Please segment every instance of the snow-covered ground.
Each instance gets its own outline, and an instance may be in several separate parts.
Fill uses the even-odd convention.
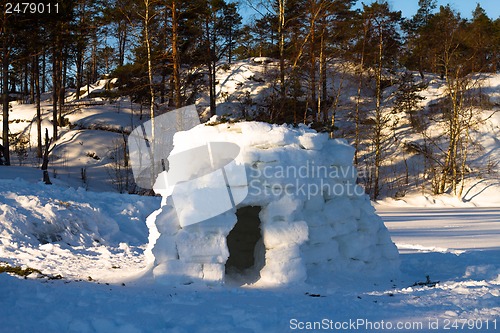
[[[344,324],[342,331],[372,332],[391,327],[396,331],[421,332],[443,331],[446,327],[457,332],[497,331],[500,324],[500,249],[497,245],[482,250],[461,248],[462,252],[440,248],[442,237],[434,237],[438,242],[435,247],[413,245],[413,253],[402,253],[402,274],[391,281],[362,281],[341,276],[325,276],[325,286],[302,285],[289,289],[262,289],[223,287],[212,288],[191,286],[183,287],[170,287],[130,282],[123,285],[90,282],[67,279],[54,281],[36,280],[24,280],[4,274],[0,275],[1,307],[0,328],[10,332],[247,332],[321,331],[304,329],[319,322],[321,328],[334,330]],[[426,275],[433,282],[439,281],[435,286],[413,285],[426,282]],[[489,224],[492,229],[500,230],[498,220]],[[407,221],[407,227],[418,227],[418,221]],[[36,249],[40,255],[47,253],[48,247]],[[405,216],[401,214],[399,223],[404,223]],[[475,229],[472,221],[465,227]],[[448,215],[450,222],[454,220],[453,215]],[[419,236],[412,243],[419,243]],[[475,239],[481,244],[481,236]],[[124,261],[118,264],[131,265]],[[116,275],[123,274],[117,269]]]
[[[438,204],[431,208],[416,208],[404,203],[383,203],[376,205],[401,253],[401,274],[372,281],[354,276],[318,276],[313,284],[306,283],[289,287],[268,289],[235,286],[230,283],[219,287],[191,286],[161,286],[136,276],[145,265],[143,250],[147,241],[146,215],[159,206],[159,198],[93,192],[37,183],[32,170],[16,168],[0,180],[0,198],[3,224],[0,233],[0,262],[35,268],[49,276],[61,275],[63,279],[55,280],[34,274],[27,279],[0,273],[0,330],[7,332],[284,332],[315,331],[374,332],[384,328],[402,332],[437,332],[447,328],[456,332],[499,331],[500,321],[500,208],[454,207]],[[41,237],[40,231],[45,231],[45,237],[54,236],[56,241],[43,244],[35,236]],[[80,234],[68,232],[73,226],[87,231]],[[15,174],[21,174],[29,180],[15,179]]]

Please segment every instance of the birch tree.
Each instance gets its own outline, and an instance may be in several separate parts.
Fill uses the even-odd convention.
[[[384,133],[388,120],[383,108],[383,84],[383,72],[384,68],[393,65],[395,55],[399,46],[397,29],[401,18],[401,12],[394,12],[390,11],[388,3],[374,3],[369,6],[364,5],[364,11],[363,15],[367,16],[371,42],[375,46],[371,61],[375,70],[375,100],[374,123],[372,130],[373,146],[373,173],[372,178],[373,200],[378,199],[381,189],[381,178],[380,171],[383,163],[384,139]]]

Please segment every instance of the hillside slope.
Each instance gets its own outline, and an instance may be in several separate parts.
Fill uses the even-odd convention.
[[[139,189],[134,186],[130,172],[120,167],[123,163],[124,139],[131,130],[148,119],[146,107],[131,102],[129,96],[116,97],[116,80],[104,79],[90,86],[90,95],[86,92],[81,101],[74,101],[74,94],[69,91],[63,116],[67,119],[68,126],[61,128],[61,135],[52,154],[49,170],[52,177],[60,178],[72,186],[101,191],[135,192]],[[385,73],[387,85],[384,91],[383,111],[384,115],[383,162],[381,168],[382,198],[407,198],[411,196],[432,195],[432,178],[435,172],[426,155],[430,150],[439,159],[446,147],[445,137],[446,123],[442,121],[446,91],[446,82],[435,75],[427,74],[424,82],[414,73],[415,84],[424,84],[425,88],[417,93],[422,97],[414,114],[394,111],[395,93],[399,85],[398,77],[403,73]],[[481,204],[478,195],[498,189],[499,178],[498,165],[500,158],[500,74],[480,74],[473,76],[474,92],[481,101],[472,110],[478,123],[471,128],[465,189],[463,193],[464,201]],[[217,73],[217,114],[232,118],[266,119],[270,104],[276,93],[278,62],[269,58],[253,58],[229,64],[220,64]],[[343,62],[334,62],[329,65],[327,80],[329,115],[336,117],[333,136],[347,139],[353,145],[355,141],[354,111],[357,101],[358,76],[353,65]],[[10,125],[14,140],[12,157],[13,163],[38,167],[40,160],[36,158],[33,151],[36,146],[35,105],[12,103]],[[359,163],[360,181],[370,192],[373,158],[374,79],[367,74],[364,79],[360,99],[360,124]],[[45,94],[42,104],[42,128],[51,130],[51,103],[49,94]],[[209,99],[206,91],[202,89],[195,102],[202,119],[208,119]],[[314,117],[306,103],[298,103],[295,112],[301,120],[310,124]],[[113,97],[92,97],[98,93],[102,96],[108,89],[114,90]],[[304,91],[298,101],[306,100]],[[160,106],[160,110],[166,111],[165,106]]]

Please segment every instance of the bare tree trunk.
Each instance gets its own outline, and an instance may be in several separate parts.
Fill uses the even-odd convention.
[[[41,91],[42,93],[46,91],[46,85],[45,87],[46,81],[46,53],[45,46],[42,46],[42,64],[41,75],[42,73],[41,82]]]
[[[319,112],[321,112],[317,109],[316,78],[316,61],[315,34],[316,26],[315,21],[315,17],[312,13],[309,24],[310,48],[309,47],[310,55],[309,53],[310,61],[310,73],[309,77],[310,81],[310,98],[311,102],[310,103],[312,107],[312,112],[314,115],[316,121],[320,120]],[[313,10],[313,8],[310,9]]]
[[[41,94],[40,89],[39,60],[38,55],[35,55],[33,60],[34,74],[35,94],[36,108],[37,114],[36,118],[37,134],[37,155],[40,159],[42,156],[42,135],[41,130],[42,132],[41,125]]]
[[[91,67],[92,73],[91,71],[92,77],[92,82],[96,82],[98,79],[97,60],[97,49],[98,43],[97,36],[97,32],[94,32],[93,37],[92,43],[91,62]]]
[[[209,88],[210,110],[210,115],[212,116],[216,115],[216,62],[215,55],[216,33],[214,30],[210,35],[210,18],[207,16],[205,20],[206,38],[207,56],[208,54],[207,63],[208,70]]]
[[[341,81],[340,79],[339,87],[336,93],[332,108],[331,123],[331,128],[330,137],[333,138],[335,137],[334,133],[335,129],[336,113],[340,99],[340,95],[342,90],[344,77],[342,73]]]
[[[150,10],[151,0],[144,0],[145,7],[144,26],[145,41],[147,53],[148,76],[150,97],[150,117],[153,124],[155,115],[154,113],[155,97],[154,90],[153,71],[151,47],[151,43],[149,31],[149,22],[151,18],[150,15]],[[153,130],[154,132],[154,125]]]
[[[448,116],[448,135],[449,143],[443,167],[438,189],[440,194],[445,192],[448,181],[448,177],[451,173],[450,179],[452,183],[451,189],[456,194],[457,151],[459,142],[460,130],[460,119],[458,101],[459,88],[458,83],[459,79],[457,70],[455,77],[451,78],[451,74],[449,72],[449,60],[446,56],[444,66],[444,70],[448,95],[452,104],[452,108]]]
[[[34,80],[35,74],[35,70],[34,66],[33,61],[31,61],[30,80],[30,104],[34,104],[35,102],[35,78]]]
[[[78,49],[80,50],[77,50],[76,61],[76,100],[80,100],[80,92],[83,81],[82,79],[83,75],[83,50]]]
[[[354,146],[355,150],[354,159],[354,164],[357,165],[358,163],[358,155],[360,139],[360,112],[361,92],[363,80],[364,63],[365,57],[366,40],[369,28],[369,25],[365,23],[363,27],[364,29],[364,33],[363,38],[361,55],[359,73],[356,104],[355,111],[355,137]]]
[[[376,107],[375,111],[376,113],[375,126],[374,141],[375,149],[374,153],[375,157],[374,164],[374,174],[373,195],[373,199],[377,200],[380,194],[380,170],[382,162],[382,157],[383,123],[384,123],[381,106],[381,102],[382,94],[381,86],[383,63],[382,65],[383,55],[383,39],[382,26],[379,26],[379,39],[378,66],[376,76]]]
[[[149,31],[149,27],[150,21],[153,17],[150,13],[151,0],[144,0],[145,9],[144,22],[144,34],[145,42],[147,53],[148,75],[149,84],[150,100],[150,109],[151,131],[151,141],[154,148],[156,136],[155,129],[155,95],[154,90],[153,71],[151,47],[151,43]],[[153,185],[156,178],[155,162],[153,154],[151,154],[151,185]]]
[[[25,103],[25,102],[27,98],[26,98],[29,94],[29,87],[28,83],[29,73],[29,69],[28,60],[26,60],[25,59],[24,64],[23,73],[24,71],[23,80],[23,86],[22,91],[23,99],[23,103]]]
[[[278,27],[279,58],[280,78],[280,98],[284,101],[286,91],[285,88],[285,53],[284,55],[285,47],[285,23],[286,25],[285,16],[285,12],[286,0],[278,0],[278,22],[279,20]]]
[[[457,196],[460,197],[462,196],[465,185],[465,174],[467,171],[467,165],[468,149],[470,138],[470,130],[468,126],[466,132],[465,136],[464,141],[461,146],[461,153],[462,157],[461,164],[460,187],[458,191]]]
[[[45,136],[45,148],[43,156],[43,160],[42,164],[41,169],[43,173],[43,180],[45,184],[50,185],[52,184],[50,180],[50,179],[48,171],[49,158],[49,154],[51,151],[55,146],[51,149],[50,150],[51,139],[49,139],[48,130],[48,129],[46,129]]]
[[[65,100],[65,90],[66,82],[67,62],[66,57],[61,49],[61,52],[59,61],[59,65],[60,73],[59,71],[60,78],[58,90],[59,96],[59,113],[58,122],[59,126],[64,126],[63,114],[62,114],[64,106]]]
[[[126,25],[122,22],[120,22],[118,28],[118,45],[119,53],[118,66],[123,66],[124,64],[126,46],[127,38],[127,30]]]
[[[33,69],[30,63],[30,59],[26,59],[25,70],[26,70],[25,85],[26,94],[28,101],[29,105],[34,103],[34,92],[33,73]]]
[[[52,95],[53,99],[52,104],[53,108],[52,112],[53,134],[53,139],[56,140],[58,136],[58,110],[59,88],[59,56],[58,52],[59,44],[59,37],[57,34],[55,43],[53,47],[52,76],[53,85],[52,90],[53,88]]]
[[[324,36],[325,30],[324,24],[322,27],[320,49],[320,80],[321,94],[318,98],[318,108],[319,112],[323,114],[323,122],[326,124],[328,121],[328,110],[325,104],[328,98],[327,83],[327,70],[326,63],[325,40]]]

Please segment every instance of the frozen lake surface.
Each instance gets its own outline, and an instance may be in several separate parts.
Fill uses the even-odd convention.
[[[440,252],[451,250],[463,251],[468,250],[485,250],[500,249],[500,208],[412,208],[378,207],[377,211],[384,221],[391,234],[392,239],[398,246],[400,253],[412,252],[426,250]]]

